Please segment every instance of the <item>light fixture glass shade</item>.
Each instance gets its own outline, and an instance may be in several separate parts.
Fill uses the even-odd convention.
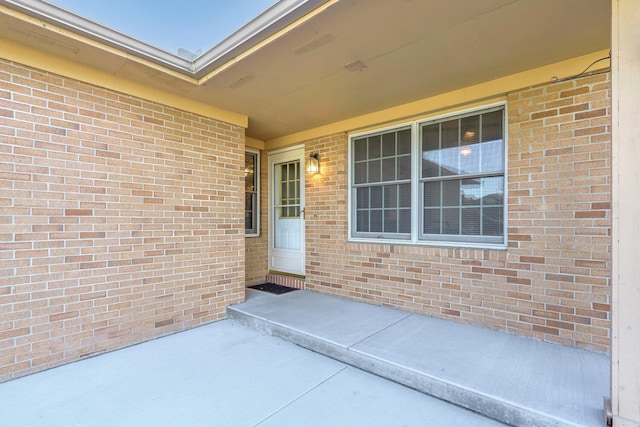
[[[320,171],[319,155],[317,154],[311,154],[309,158],[309,163],[308,172],[312,174],[318,174]]]

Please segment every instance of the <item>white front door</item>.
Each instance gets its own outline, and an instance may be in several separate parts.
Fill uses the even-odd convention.
[[[305,275],[305,244],[304,209],[305,167],[304,148],[301,148],[270,155],[269,159],[270,199],[269,268],[273,271],[301,275]]]

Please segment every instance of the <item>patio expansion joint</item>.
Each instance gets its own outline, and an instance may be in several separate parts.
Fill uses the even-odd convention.
[[[297,396],[293,398],[288,402],[284,404],[280,407],[272,411],[272,413],[268,415],[255,424],[254,423],[254,427],[260,426],[263,423],[277,414],[281,411],[290,406],[307,395],[320,387],[337,376],[341,373],[350,368],[350,366],[345,364],[344,366],[323,380],[319,382]]]
[[[406,315],[391,323],[373,332],[367,336],[347,346],[348,351],[353,351],[353,347],[354,347],[365,341],[386,330],[411,317],[415,315],[414,313],[406,313]]]

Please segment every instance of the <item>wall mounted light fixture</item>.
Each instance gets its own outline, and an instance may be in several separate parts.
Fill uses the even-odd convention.
[[[316,154],[311,154],[309,157],[309,163],[308,172],[312,174],[318,174],[320,171],[320,167],[319,154],[315,153]]]

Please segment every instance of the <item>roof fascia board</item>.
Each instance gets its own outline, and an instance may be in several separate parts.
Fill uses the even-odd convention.
[[[188,74],[193,74],[193,63],[178,56],[98,23],[85,18],[56,5],[39,0],[0,0],[0,4],[21,12],[32,17],[37,18],[91,39],[161,65],[176,71]]]
[[[61,7],[42,0],[0,0],[0,4],[32,17],[54,25],[90,39],[196,79],[208,74],[261,43],[330,0],[281,0],[228,37],[194,60],[188,60],[161,49],[81,16]]]
[[[207,74],[267,39],[305,16],[330,0],[281,0],[242,27],[237,31],[193,61],[196,76],[201,77]]]

